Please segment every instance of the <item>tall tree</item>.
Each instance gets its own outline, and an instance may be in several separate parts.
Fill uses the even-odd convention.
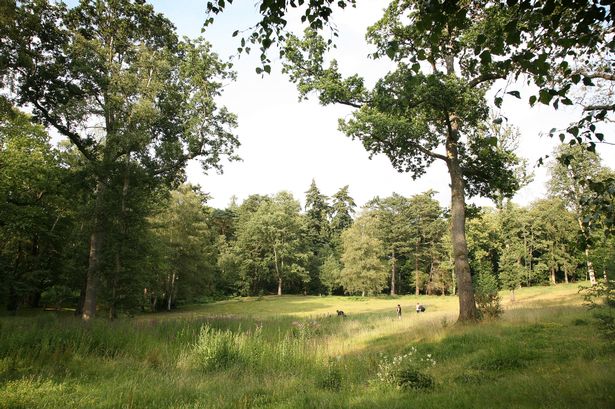
[[[484,93],[492,81],[506,75],[501,66],[485,54],[478,56],[473,52],[478,41],[474,34],[486,24],[501,25],[498,15],[464,3],[446,2],[442,5],[419,1],[392,1],[382,19],[368,29],[367,39],[377,47],[374,58],[389,57],[398,67],[379,81],[371,91],[357,74],[343,79],[336,61],[332,61],[328,68],[324,67],[325,40],[308,30],[304,40],[290,38],[285,49],[286,71],[297,85],[302,97],[313,91],[317,92],[322,104],[340,103],[356,108],[351,120],[340,121],[340,129],[351,137],[361,140],[371,154],[383,153],[387,155],[396,169],[419,178],[436,159],[442,161],[448,167],[451,189],[451,231],[459,296],[460,322],[477,319],[465,234],[465,194],[490,196],[496,191],[510,195],[519,187],[506,151],[497,148],[497,140],[484,125],[489,115]]]
[[[388,254],[389,262],[391,267],[390,284],[390,294],[393,295],[397,294],[397,278],[400,258],[407,253],[410,240],[410,226],[407,221],[408,213],[408,200],[402,196],[395,193],[390,197],[381,199],[377,197],[367,205],[376,213],[378,224],[378,229],[379,235]]]
[[[310,283],[311,291],[318,292],[321,288],[320,274],[325,259],[332,250],[330,244],[331,231],[329,218],[331,211],[327,196],[323,195],[317,187],[315,180],[312,180],[310,187],[306,193],[305,200],[305,206],[306,232],[310,255],[308,265],[308,271],[310,275]]]
[[[209,224],[210,209],[205,206],[208,197],[200,191],[198,187],[186,184],[171,193],[170,199],[166,202],[163,210],[152,219],[155,232],[159,236],[165,248],[164,252],[166,269],[159,271],[159,283],[158,287],[164,289],[163,297],[166,302],[166,309],[170,310],[177,302],[190,302],[201,296],[214,294],[215,288],[215,274],[217,266],[217,254],[215,246],[217,242],[217,235]]]
[[[577,265],[576,238],[578,229],[576,225],[574,213],[570,212],[566,207],[566,202],[558,198],[539,200],[531,204],[530,215],[532,222],[532,230],[534,245],[535,274],[543,278],[543,282],[548,282],[554,286],[557,282],[558,272],[563,272],[566,281],[573,271],[571,267]]]
[[[333,233],[339,235],[342,231],[351,226],[353,221],[352,216],[355,212],[356,205],[353,198],[349,194],[349,186],[347,185],[338,190],[332,197],[332,201],[331,210],[332,214],[331,221],[331,229]]]
[[[352,225],[342,233],[342,259],[343,267],[340,273],[340,283],[347,294],[360,293],[364,296],[368,294],[373,295],[380,293],[387,286],[388,270],[382,259],[386,256],[382,242],[378,237],[376,215],[370,212],[365,212]]]
[[[1,43],[11,51],[3,62],[3,75],[10,76],[17,92],[14,103],[32,106],[37,118],[70,140],[88,162],[96,183],[85,300],[82,318],[88,319],[94,316],[102,266],[102,252],[105,242],[105,210],[109,188],[114,176],[128,162],[155,182],[175,185],[182,179],[184,167],[189,159],[200,158],[204,169],[219,166],[221,156],[232,153],[238,142],[230,130],[235,124],[235,117],[225,109],[216,107],[215,99],[221,92],[223,80],[233,79],[228,66],[212,53],[210,45],[202,40],[178,40],[172,23],[143,2],[82,0],[75,8],[68,9],[62,3],[43,1],[22,1],[10,9],[15,15],[16,29],[8,33]]]
[[[549,184],[549,188],[551,195],[559,197],[565,202],[576,217],[579,229],[584,240],[584,248],[587,268],[591,285],[596,285],[596,278],[591,256],[592,224],[584,224],[584,220],[589,214],[588,209],[585,205],[595,193],[589,187],[588,181],[599,181],[602,168],[599,156],[579,145],[562,144],[557,149],[555,155],[560,159],[553,163],[550,169],[551,177]]]
[[[298,280],[303,283],[310,279],[305,269],[308,254],[306,249],[305,236],[305,222],[300,213],[300,203],[287,192],[280,192],[269,200],[263,200],[251,217],[241,224],[238,233],[238,244],[247,250],[244,257],[253,259],[251,264],[255,266],[267,266],[269,275],[273,278],[277,287],[277,294],[282,296],[284,285],[294,280]]]
[[[509,201],[508,203],[498,209],[499,233],[499,243],[498,276],[502,287],[511,292],[511,301],[515,302],[515,291],[521,284],[522,278],[527,276],[525,269],[525,259],[527,256],[527,247],[524,241],[524,232],[525,222],[527,218],[525,211],[519,208]]]
[[[442,252],[441,244],[444,234],[445,236],[446,223],[443,217],[443,211],[438,202],[433,197],[435,192],[431,190],[426,192],[412,197],[409,202],[409,207],[406,221],[409,225],[412,237],[410,241],[410,246],[411,256],[414,260],[415,282],[415,294],[419,296],[420,290],[420,274],[421,270],[419,266],[424,263],[428,277],[427,284],[429,285],[435,269],[439,263],[439,256]]]
[[[36,307],[42,292],[60,281],[60,271],[70,270],[68,265],[62,265],[62,256],[68,249],[69,241],[61,239],[63,235],[67,236],[70,229],[70,217],[72,212],[71,195],[76,193],[69,190],[69,171],[61,161],[60,152],[49,145],[49,136],[41,126],[32,124],[29,116],[11,109],[4,111],[0,108],[0,292],[0,300],[5,301],[8,310],[15,312],[21,304],[27,302]]]
[[[315,180],[313,179],[305,197],[305,210],[308,233],[317,244],[324,244],[327,240],[329,232],[329,216],[331,212],[331,208],[327,202],[328,200],[327,196],[323,195],[317,187]]]

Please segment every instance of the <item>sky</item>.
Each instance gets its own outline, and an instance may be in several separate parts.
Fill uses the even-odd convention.
[[[211,195],[209,205],[224,209],[235,195],[240,202],[251,194],[274,194],[283,190],[290,191],[303,205],[305,194],[313,178],[321,192],[329,197],[342,187],[349,184],[349,193],[360,207],[375,196],[386,197],[395,192],[408,197],[432,189],[438,192],[435,197],[446,207],[450,202],[449,178],[444,164],[436,162],[422,178],[413,181],[409,174],[397,173],[384,155],[370,158],[360,142],[352,140],[337,130],[338,118],[348,117],[352,110],[338,106],[320,106],[316,98],[299,102],[296,88],[281,71],[281,65],[274,50],[270,55],[273,61],[271,75],[257,75],[254,70],[258,65],[258,53],[238,58],[234,54],[239,42],[238,37],[232,38],[232,31],[246,29],[258,20],[255,0],[237,0],[215,19],[214,24],[201,33],[206,16],[206,0],[151,1],[156,10],[166,15],[177,27],[178,33],[192,38],[203,34],[222,59],[233,58],[238,80],[226,85],[219,103],[238,115],[237,134],[241,143],[238,153],[242,161],[223,164],[223,174],[204,174],[196,162],[188,164],[188,182],[200,185],[203,191]],[[542,135],[554,128],[562,128],[579,114],[569,110],[556,111],[544,106],[529,108],[526,102],[531,94],[529,89],[514,88],[522,92],[523,99],[505,98],[501,113],[521,132],[519,155],[527,158],[534,174],[534,182],[517,193],[513,200],[524,206],[546,194],[547,167],[535,167],[539,157],[550,154],[558,141]],[[360,73],[370,85],[392,68],[387,62],[368,59],[367,55],[374,50],[365,42],[364,35],[367,27],[377,21],[389,1],[380,0],[358,1],[356,9],[348,9],[334,13],[333,20],[339,34],[333,54],[344,74]],[[615,146],[600,146],[598,150],[607,166],[615,167]],[[491,205],[487,199],[474,199],[470,201],[480,205]],[[291,29],[300,30],[298,19],[291,19]],[[496,83],[494,90],[507,84]]]

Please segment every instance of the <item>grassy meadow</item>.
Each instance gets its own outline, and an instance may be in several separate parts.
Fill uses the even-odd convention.
[[[0,408],[423,408],[615,408],[615,349],[599,333],[590,312],[583,307],[577,284],[552,287],[535,287],[517,291],[516,302],[510,303],[508,293],[502,293],[505,314],[499,319],[468,326],[455,324],[457,305],[456,297],[409,296],[373,298],[296,296],[245,298],[187,307],[171,313],[148,314],[109,322],[101,319],[85,324],[68,313],[42,312],[0,318]],[[419,301],[428,307],[424,314],[415,314],[414,304]],[[402,304],[402,320],[396,319],[395,305]],[[346,319],[335,316],[336,309],[345,310]]]

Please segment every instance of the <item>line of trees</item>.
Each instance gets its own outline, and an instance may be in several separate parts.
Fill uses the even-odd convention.
[[[107,214],[106,239],[100,254],[101,269],[97,308],[112,318],[121,312],[166,310],[181,304],[206,301],[214,297],[269,294],[352,294],[356,295],[403,294],[449,295],[458,291],[450,232],[450,211],[435,201],[433,190],[407,198],[397,194],[383,198],[376,197],[359,210],[345,185],[330,197],[322,193],[314,180],[304,195],[305,208],[289,193],[249,196],[240,205],[234,200],[225,210],[208,207],[208,198],[198,187],[182,184],[175,189],[160,187],[146,191],[134,189],[124,197],[121,182],[104,209]],[[92,194],[95,184],[74,146],[64,143],[54,148],[46,131],[23,113],[11,110],[0,123],[0,301],[12,312],[24,306],[78,308],[86,287],[90,245],[91,213],[96,205]],[[470,210],[467,225],[469,265],[475,283],[494,282],[497,289],[509,289],[513,300],[515,289],[524,286],[556,284],[612,275],[615,267],[615,241],[582,220],[587,217],[586,196],[577,181],[587,178],[597,181],[613,177],[613,171],[601,166],[598,156],[582,148],[561,145],[557,154],[569,156],[569,164],[552,163],[548,197],[523,208],[506,199],[496,207]]]
[[[249,43],[261,45],[262,72],[271,72],[266,50],[278,43],[285,70],[303,98],[314,92],[322,104],[345,104],[356,110],[339,124],[342,131],[361,142],[371,154],[385,153],[395,168],[419,178],[434,161],[442,161],[450,172],[451,208],[443,211],[429,205],[429,197],[376,199],[353,220],[354,203],[345,189],[333,196],[331,203],[314,188],[303,214],[296,199],[284,192],[272,197],[254,197],[234,210],[209,210],[197,189],[181,186],[187,161],[199,158],[204,169],[219,168],[223,156],[233,160],[238,141],[233,132],[237,118],[215,102],[225,82],[234,78],[230,65],[220,60],[205,40],[179,39],[172,23],[143,1],[82,1],[73,8],[46,0],[2,1],[0,9],[0,102],[2,134],[1,227],[2,296],[12,310],[25,302],[36,305],[48,290],[64,283],[68,293],[79,287],[78,313],[86,320],[94,316],[102,300],[111,317],[131,304],[172,305],[200,294],[265,291],[317,293],[325,288],[364,293],[403,291],[405,265],[413,262],[414,292],[421,291],[421,272],[432,278],[448,268],[455,270],[452,287],[459,296],[461,321],[477,319],[474,285],[482,281],[515,289],[523,271],[547,271],[551,281],[571,277],[574,266],[559,222],[570,217],[557,218],[540,232],[557,238],[542,243],[527,240],[527,229],[515,225],[517,217],[506,201],[521,186],[520,161],[492,124],[501,124],[505,118],[493,117],[485,93],[497,79],[516,80],[523,76],[539,90],[528,98],[529,105],[581,105],[584,115],[561,131],[551,130],[572,143],[588,143],[589,153],[605,138],[599,126],[611,118],[614,107],[611,96],[613,39],[611,7],[603,0],[588,1],[392,1],[366,36],[375,49],[372,58],[389,58],[396,68],[369,88],[359,75],[343,76],[335,60],[328,62],[326,53],[331,43],[317,34],[330,20],[332,0],[303,3],[265,2],[259,7],[262,18],[250,31]],[[585,267],[592,285],[597,279],[599,248],[613,229],[613,173],[601,170],[596,159],[559,151],[561,170],[554,169],[550,196],[559,197],[575,221]],[[479,219],[465,204],[472,195],[495,199],[505,247],[479,250],[471,247],[470,224]],[[286,34],[287,9],[301,7],[301,18],[310,28],[302,39]],[[500,108],[506,95],[521,99],[520,90],[498,90],[492,104]],[[47,129],[69,141],[58,149],[49,147]],[[226,1],[206,3],[212,16],[224,10]],[[545,221],[558,206],[545,204]],[[450,232],[436,239],[443,220]],[[533,262],[542,252],[550,254],[550,261]],[[449,247],[449,265],[437,255]],[[335,3],[341,8],[357,3],[351,0]],[[411,200],[425,201],[418,212]]]

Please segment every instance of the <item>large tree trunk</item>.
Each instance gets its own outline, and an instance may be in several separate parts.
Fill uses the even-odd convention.
[[[105,186],[100,180],[97,184],[97,192],[95,204],[93,230],[90,239],[89,264],[88,266],[86,287],[83,305],[82,319],[87,321],[95,316],[96,312],[96,300],[100,277],[102,250],[104,242],[104,238],[105,234],[102,220],[103,210]]]
[[[122,262],[122,256],[128,228],[126,215],[127,211],[126,201],[129,188],[129,167],[129,157],[127,154],[125,163],[124,176],[120,207],[120,235],[117,246],[115,256],[115,275],[111,280],[111,300],[109,310],[109,319],[113,319],[117,318],[117,283],[123,271]]]
[[[454,259],[454,267],[457,284],[459,300],[459,316],[458,321],[463,322],[476,321],[478,318],[478,313],[475,302],[474,292],[468,257],[468,252],[465,231],[465,196],[463,175],[460,167],[456,142],[456,138],[449,137],[446,144],[447,156],[447,164],[451,182],[451,230],[452,244]],[[450,131],[455,136],[457,132],[454,120]]]

